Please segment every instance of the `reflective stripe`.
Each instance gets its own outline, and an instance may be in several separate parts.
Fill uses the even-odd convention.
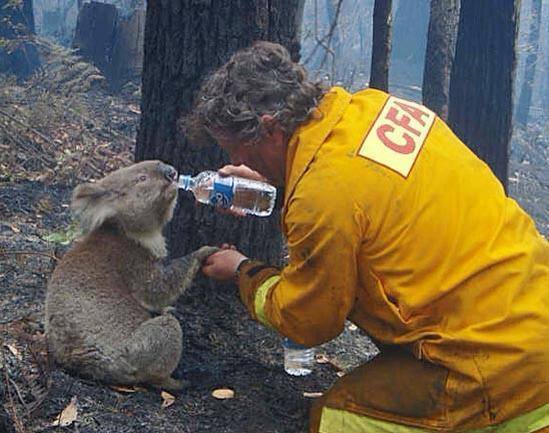
[[[403,425],[368,417],[343,410],[334,409],[325,406],[322,411],[321,421],[318,433],[426,433],[436,431]],[[483,428],[461,431],[463,433],[534,433],[545,427],[549,426],[549,403],[532,411],[496,425],[489,426]]]
[[[429,430],[393,423],[360,415],[350,412],[342,410],[324,407],[322,411],[321,421],[319,429],[319,433],[407,433],[424,433],[429,432]]]
[[[521,415],[502,423],[489,427],[478,429],[470,430],[466,433],[515,433],[520,432],[529,433],[536,432],[544,427],[549,426],[549,404],[545,404],[545,405],[525,414]]]
[[[255,295],[254,302],[254,307],[257,318],[262,324],[268,327],[272,328],[272,326],[269,322],[265,314],[264,308],[265,306],[266,298],[270,288],[280,280],[280,275],[276,275],[269,278],[260,285],[257,290]]]

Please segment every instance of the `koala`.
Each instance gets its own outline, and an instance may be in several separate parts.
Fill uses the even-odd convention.
[[[182,349],[182,332],[178,321],[170,313],[170,307],[191,283],[205,258],[219,249],[214,247],[205,246],[186,256],[164,263],[167,252],[162,229],[172,218],[178,192],[176,169],[159,161],[149,160],[115,171],[96,183],[81,184],[74,189],[71,207],[79,219],[84,234],[63,257],[56,267],[47,287],[45,311],[45,328],[49,349],[56,362],[67,369],[107,383],[128,384],[142,383],[171,390],[182,389],[183,382],[170,377],[179,362]]]

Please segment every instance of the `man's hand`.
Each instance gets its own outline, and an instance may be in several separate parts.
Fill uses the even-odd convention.
[[[202,268],[202,272],[207,276],[219,280],[228,280],[234,278],[237,269],[240,263],[248,257],[238,251],[232,246],[223,245],[222,250],[211,255],[206,259]]]
[[[219,174],[224,177],[229,176],[235,176],[264,182],[268,182],[266,178],[258,172],[253,170],[245,165],[237,165],[239,166],[231,165],[226,165],[218,170]]]
[[[240,177],[260,181],[267,182],[267,179],[258,172],[253,170],[245,165],[226,165],[218,170],[218,174],[223,177],[232,176]],[[216,207],[216,210],[220,213],[226,215],[230,215],[240,217],[246,216],[246,213],[243,211],[237,211],[220,207]]]

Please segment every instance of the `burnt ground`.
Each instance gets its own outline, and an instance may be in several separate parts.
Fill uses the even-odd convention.
[[[139,92],[130,86],[124,94],[114,98],[97,86],[102,83],[93,69],[75,78],[73,71],[80,60],[56,47],[46,46],[44,75],[24,86],[0,79],[0,433],[56,431],[95,433],[123,432],[264,433],[305,433],[311,398],[303,393],[324,392],[344,372],[374,356],[376,350],[367,337],[351,325],[335,340],[316,349],[329,362],[319,363],[311,375],[297,379],[283,372],[280,338],[251,320],[240,302],[234,284],[216,285],[200,277],[178,302],[175,313],[184,330],[184,351],[176,375],[190,381],[190,387],[177,395],[172,405],[162,408],[163,399],[158,389],[117,389],[70,375],[51,364],[46,355],[43,324],[43,309],[46,284],[56,262],[68,248],[63,243],[72,229],[68,206],[71,191],[75,184],[103,174],[131,160],[133,139],[139,116]],[[541,122],[527,130],[518,130],[514,137],[509,174],[509,192],[530,213],[545,236],[549,235],[549,185],[547,127]],[[67,426],[52,426],[53,422],[74,396],[76,400],[77,413],[74,421],[68,416]],[[211,392],[219,387],[235,390],[234,399],[216,400]]]

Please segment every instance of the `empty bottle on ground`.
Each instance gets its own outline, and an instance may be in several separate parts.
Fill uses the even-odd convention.
[[[315,348],[313,347],[309,348],[294,342],[288,338],[284,338],[282,344],[284,351],[284,369],[289,375],[298,376],[304,376],[309,374],[312,372],[315,362]]]

